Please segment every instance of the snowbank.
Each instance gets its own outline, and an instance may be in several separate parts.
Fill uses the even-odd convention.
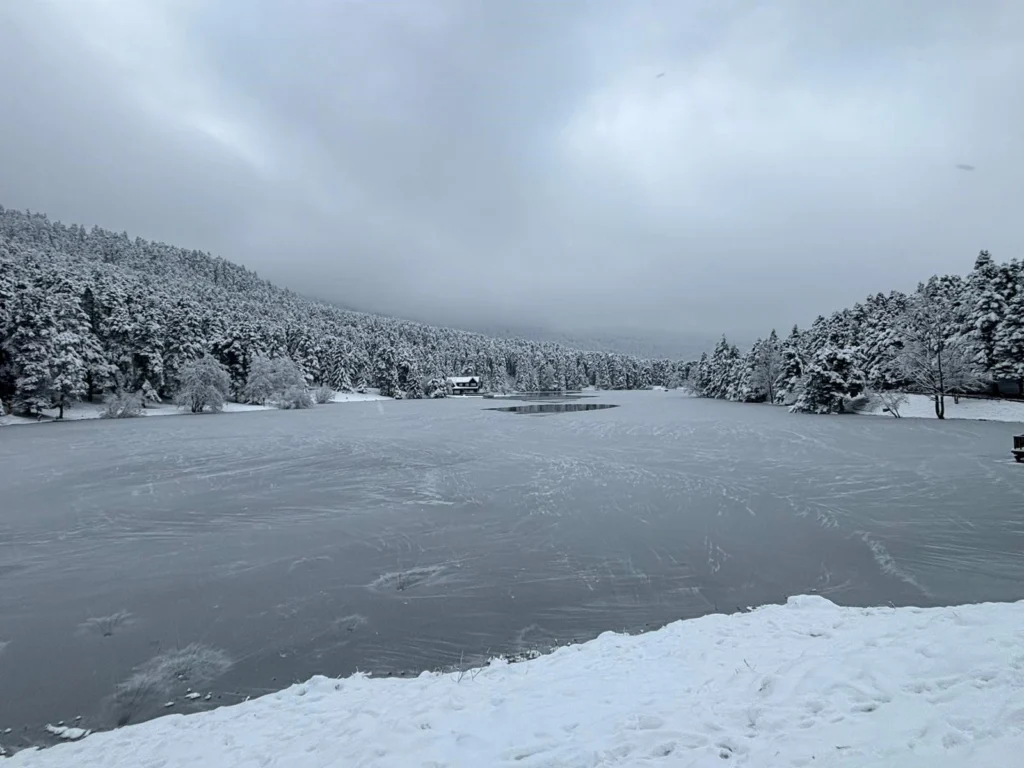
[[[69,421],[99,418],[105,406],[101,403],[84,403],[75,403],[73,407],[65,409],[64,420]],[[40,419],[11,415],[0,416],[0,426],[24,424],[44,423],[55,419],[58,413],[57,409],[43,410],[44,419]],[[366,393],[336,392],[332,402],[361,402],[387,400],[392,399],[379,395],[374,389]],[[147,405],[143,416],[183,415],[184,411],[169,403]],[[233,413],[266,410],[271,410],[272,406],[229,402],[224,404],[223,413]]]
[[[99,418],[105,407],[102,402],[79,402],[64,410],[64,421],[73,421]],[[0,426],[6,425],[43,423],[54,420],[59,413],[57,409],[43,409],[43,419],[9,415],[0,418]],[[150,403],[144,410],[144,416],[157,416],[181,414],[183,412],[171,403],[154,404]]]
[[[332,402],[362,402],[388,400],[393,399],[380,395],[376,389],[371,389],[364,393],[352,392],[336,392],[333,398]]]
[[[952,396],[945,399],[945,419],[966,419],[1024,423],[1024,402],[1020,401],[962,398],[958,404],[954,402]],[[932,399],[925,395],[907,394],[908,401],[898,409],[902,418],[936,418]],[[867,415],[877,415],[892,418],[891,414],[882,412],[883,405],[876,398],[867,409],[861,412]]]
[[[598,766],[896,766],[908,768],[1018,765],[1024,746],[1024,602],[935,609],[843,609],[819,597],[795,597],[784,606],[769,606],[749,613],[681,621],[639,637],[607,633],[590,642],[519,664],[496,663],[464,674],[424,674],[415,679],[319,678],[252,701],[199,714],[170,716],[41,751],[17,753],[4,768],[85,768],[286,766],[290,768],[443,766],[540,768]]]

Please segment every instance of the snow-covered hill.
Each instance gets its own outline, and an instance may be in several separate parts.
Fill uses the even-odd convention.
[[[606,352],[586,352],[549,342],[499,338],[350,311],[304,298],[270,284],[239,265],[205,254],[95,228],[91,230],[0,207],[0,400],[17,412],[34,414],[56,402],[73,403],[111,390],[152,391],[167,399],[179,387],[182,370],[202,354],[210,354],[228,370],[236,396],[244,385],[251,361],[257,357],[289,357],[309,383],[344,391],[376,386],[385,396],[422,397],[426,381],[452,375],[472,374],[481,378],[487,390],[571,388],[594,384],[632,390],[685,377],[677,363]]]

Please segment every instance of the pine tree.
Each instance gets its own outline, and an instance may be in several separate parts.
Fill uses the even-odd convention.
[[[864,373],[857,368],[854,350],[827,345],[817,353],[808,367],[803,389],[792,410],[799,412],[816,413],[843,413],[849,400],[862,393],[864,389]]]
[[[63,419],[65,410],[74,402],[80,400],[86,393],[86,366],[79,352],[81,338],[68,331],[61,331],[55,335],[50,352],[49,396],[52,402],[58,409],[58,419]]]
[[[1007,314],[1007,300],[1003,291],[1005,280],[1002,268],[995,263],[988,251],[983,250],[979,253],[969,280],[970,292],[970,305],[967,315],[967,320],[978,351],[978,363],[981,369],[989,372],[994,369],[998,361],[996,350],[996,341],[1000,325]]]
[[[375,368],[376,372],[374,382],[380,394],[386,397],[394,397],[399,398],[403,397],[399,384],[398,372],[394,342],[393,338],[386,338],[381,344],[378,350]]]
[[[724,334],[716,346],[708,365],[708,382],[703,392],[704,396],[722,399],[739,399],[743,373],[742,359],[736,346],[729,343]]]
[[[804,342],[803,335],[795,324],[787,338],[781,345],[780,354],[780,368],[774,387],[776,404],[793,405],[802,391],[805,372],[804,355]]]
[[[554,367],[549,363],[544,363],[539,372],[538,377],[538,387],[540,391],[545,392],[555,391],[560,389]]]
[[[907,385],[896,362],[903,345],[901,329],[907,306],[907,296],[898,292],[893,292],[888,295],[878,294],[870,298],[866,305],[868,311],[864,323],[860,365],[870,386],[879,391],[895,389]]]
[[[994,332],[992,343],[992,366],[989,372],[993,378],[1017,381],[1019,388],[1024,380],[1024,270],[1019,262],[1013,260],[1001,270],[1002,284],[1005,290],[1006,310]]]
[[[421,376],[414,362],[415,357],[410,347],[404,346],[399,352],[397,367],[397,388],[406,399],[421,399],[423,395]]]
[[[50,407],[53,401],[52,391],[53,383],[51,364],[57,332],[56,321],[43,293],[36,285],[25,282],[17,284],[18,293],[11,305],[10,320],[11,334],[4,344],[13,361],[15,377],[13,399],[13,411],[32,415]]]
[[[698,362],[693,379],[693,388],[696,393],[703,397],[711,397],[710,391],[711,381],[711,365],[709,357],[706,352],[703,352]]]

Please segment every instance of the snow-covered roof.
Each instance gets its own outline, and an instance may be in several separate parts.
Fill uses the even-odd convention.
[[[448,377],[448,381],[452,382],[454,384],[475,384],[479,383],[479,379],[477,377],[467,376],[455,376],[451,377]]]

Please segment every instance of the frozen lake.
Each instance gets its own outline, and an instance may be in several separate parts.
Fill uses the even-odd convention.
[[[86,728],[234,702],[319,674],[408,673],[590,638],[608,629],[638,630],[673,620],[816,592],[842,604],[928,605],[1024,599],[1024,468],[1009,458],[1010,438],[1020,425],[859,417],[796,416],[776,408],[691,399],[674,392],[606,393],[587,401],[620,408],[528,416],[486,409],[518,403],[477,399],[337,404],[311,410],[11,427],[0,430],[0,692],[0,743],[17,747],[43,740],[42,725],[81,716]]]

